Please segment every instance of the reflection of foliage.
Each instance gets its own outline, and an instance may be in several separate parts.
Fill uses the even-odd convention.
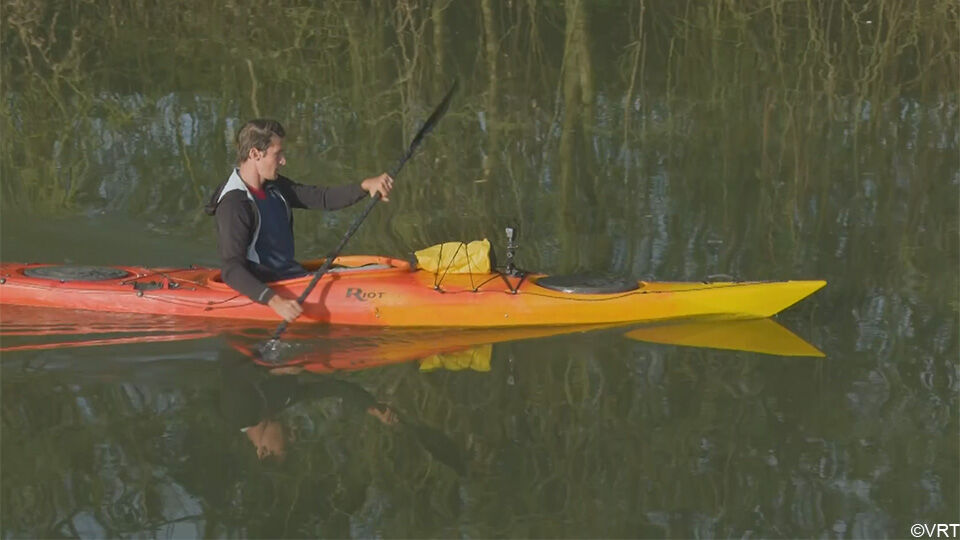
[[[186,522],[206,536],[372,536],[378,531],[403,536],[644,536],[741,535],[749,529],[760,535],[813,536],[841,525],[874,537],[915,519],[949,520],[957,487],[934,479],[950,470],[957,442],[945,434],[955,429],[956,396],[940,401],[910,394],[893,368],[881,368],[861,382],[859,365],[832,366],[833,360],[776,359],[643,345],[600,334],[500,346],[489,373],[439,371],[423,375],[411,364],[350,375],[417,422],[443,430],[468,453],[469,470],[462,479],[429,456],[404,426],[385,426],[365,415],[346,417],[336,401],[305,402],[286,412],[287,421],[307,423],[286,462],[261,465],[240,433],[225,429],[217,409],[218,377],[196,370],[171,372],[172,380],[191,380],[170,390],[148,382],[68,384],[50,376],[4,378],[3,498],[4,532],[64,533],[79,515],[93,515],[109,534],[165,529]]]

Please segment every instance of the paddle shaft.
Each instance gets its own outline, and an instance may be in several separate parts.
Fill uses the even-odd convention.
[[[328,272],[334,261],[338,256],[380,199],[381,195],[377,192],[361,213],[354,221],[344,235],[336,248],[328,255],[307,286],[296,301],[302,305],[324,274]],[[388,174],[395,179],[404,165],[412,156],[426,134],[429,133],[446,111],[452,97],[458,85],[456,80],[443,100],[433,112],[412,140],[407,150]],[[287,321],[282,321],[277,327],[271,338],[272,343],[278,341],[289,325]]]

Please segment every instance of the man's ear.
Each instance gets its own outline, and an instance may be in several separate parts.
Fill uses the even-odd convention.
[[[262,157],[263,153],[258,150],[258,149],[254,147],[252,148],[251,148],[248,154],[248,159],[256,160]]]

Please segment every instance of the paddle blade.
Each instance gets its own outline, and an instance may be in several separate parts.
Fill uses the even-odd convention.
[[[450,89],[445,96],[442,101],[427,120],[415,136],[411,142],[408,154],[412,154],[413,150],[418,146],[421,141],[436,125],[448,109],[453,96],[459,85],[459,81],[455,79]]]
[[[277,365],[283,363],[286,353],[293,347],[289,343],[282,341],[276,336],[260,345],[257,349],[260,360],[271,365]]]

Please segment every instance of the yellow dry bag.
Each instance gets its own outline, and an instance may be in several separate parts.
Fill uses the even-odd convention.
[[[434,273],[443,274],[485,274],[491,272],[490,252],[491,246],[487,238],[467,243],[461,242],[447,242],[428,247],[415,252],[418,268]]]

